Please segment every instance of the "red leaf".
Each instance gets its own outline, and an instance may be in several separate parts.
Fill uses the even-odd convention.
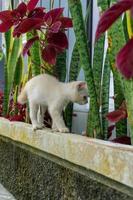
[[[21,2],[15,10],[19,12],[21,16],[21,17],[25,16],[27,10],[27,6],[23,1],[22,4]]]
[[[43,22],[43,19],[37,18],[26,18],[28,19],[24,19],[20,25],[15,28],[13,34],[14,38],[15,36],[19,36],[21,34],[26,33],[31,30],[33,29],[37,29],[40,28]]]
[[[21,16],[21,15],[16,9],[14,10],[13,10],[11,14],[12,16],[12,20],[15,26],[16,25],[19,23]]]
[[[28,52],[30,48],[37,39],[38,41],[39,37],[37,35],[36,37],[32,37],[34,38],[28,40],[23,49],[23,55],[25,56]]]
[[[131,145],[131,138],[127,136],[121,136],[123,137],[116,138],[112,140],[111,141],[115,143],[119,143],[124,144]]]
[[[0,97],[2,97],[3,96],[3,92],[0,88]]]
[[[0,24],[0,32],[6,32],[10,29],[13,24],[9,21],[7,21]]]
[[[120,109],[116,110],[107,114],[106,116],[109,121],[114,123],[115,121],[115,123],[123,119],[127,118],[127,114],[126,110],[125,110]]]
[[[30,11],[34,9],[39,1],[40,0],[30,0],[28,4],[27,5],[27,9]]]
[[[68,41],[65,33],[61,32],[57,32],[59,33],[52,33],[49,35],[48,42],[50,44],[56,48],[59,49],[64,49],[68,48]]]
[[[56,61],[56,57],[57,55],[56,51],[54,47],[50,45],[49,45],[45,47],[42,52],[42,56],[44,60],[50,64],[55,65]]]
[[[12,12],[13,11],[8,10],[4,10],[6,11],[1,11],[0,14],[0,20],[5,21],[13,19],[12,18],[12,14],[11,16]]]
[[[53,23],[58,20],[61,15],[62,15],[64,8],[55,8],[57,9],[53,9],[46,13],[44,20],[47,21],[50,16],[52,19],[52,23]]]
[[[12,18],[13,20],[11,13],[13,12],[8,10],[7,10],[5,11],[0,12],[0,32],[6,32],[10,29],[13,24]]]
[[[48,16],[46,20],[45,18],[45,23],[49,26],[51,26],[52,22],[52,17],[50,15],[49,18]]]
[[[24,119],[22,115],[13,115],[15,116],[10,116],[9,119],[11,121],[24,121]]]
[[[127,42],[127,43],[119,52],[116,58],[116,65],[119,70],[125,78],[129,79],[133,77],[133,38],[131,39]]]
[[[131,9],[133,5],[133,0],[123,0],[119,1],[119,2],[115,4],[110,8],[106,11],[105,11],[101,17],[99,22],[98,25],[96,33],[96,41],[101,35],[101,34],[105,32],[117,19],[121,14],[127,10]]]
[[[52,25],[50,28],[50,31],[54,33],[58,33],[60,29],[61,25],[61,23],[62,22],[58,21],[53,24]]]
[[[62,23],[61,27],[64,28],[69,28],[73,27],[72,19],[67,17],[62,17],[58,20]]]
[[[32,17],[37,18],[44,18],[45,14],[44,10],[46,9],[43,7],[38,7],[33,10],[28,14],[28,18]]]

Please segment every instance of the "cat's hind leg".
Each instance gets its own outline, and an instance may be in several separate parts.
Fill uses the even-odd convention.
[[[35,102],[31,101],[29,101],[30,114],[30,118],[32,123],[33,130],[36,130],[41,128],[37,120],[37,113],[39,108],[39,104],[38,106]]]
[[[44,115],[46,111],[47,107],[45,106],[40,105],[38,110],[37,117],[38,123],[40,126],[40,127],[44,128],[45,127],[44,122]]]

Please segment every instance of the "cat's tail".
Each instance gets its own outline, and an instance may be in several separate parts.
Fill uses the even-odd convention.
[[[27,101],[27,95],[25,87],[24,90],[23,88],[20,94],[17,99],[18,103],[23,104],[25,104]]]

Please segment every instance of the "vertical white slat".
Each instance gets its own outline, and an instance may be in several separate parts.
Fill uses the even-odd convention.
[[[63,15],[66,17],[68,17],[68,12],[69,14],[68,7],[68,1],[64,0],[60,0],[59,4],[60,2],[60,7],[63,7],[64,9]],[[69,59],[69,48],[67,49],[66,62],[66,81],[68,81],[69,73],[69,61],[68,63]],[[69,31],[66,31],[67,39],[68,37],[68,43],[69,41]]]
[[[51,10],[50,9],[50,0],[45,0],[47,1],[42,0],[42,6],[46,8],[47,11]]]
[[[59,0],[55,0],[54,3],[54,8],[59,8],[60,7],[59,2]]]

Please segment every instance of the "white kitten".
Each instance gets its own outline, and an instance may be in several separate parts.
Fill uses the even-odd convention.
[[[59,82],[55,77],[46,74],[42,74],[35,77],[28,81],[18,97],[18,102],[22,104],[26,103],[26,102],[28,98],[29,103],[30,113],[30,117],[32,124],[34,130],[43,128],[44,126],[43,122],[44,120],[44,115],[47,107],[52,119],[52,129],[62,132],[69,132],[68,128],[65,125],[64,120],[63,122],[62,112],[65,106],[70,102],[75,102],[81,104],[86,104],[88,100],[88,95],[87,86],[85,82],[77,81],[66,83]]]

